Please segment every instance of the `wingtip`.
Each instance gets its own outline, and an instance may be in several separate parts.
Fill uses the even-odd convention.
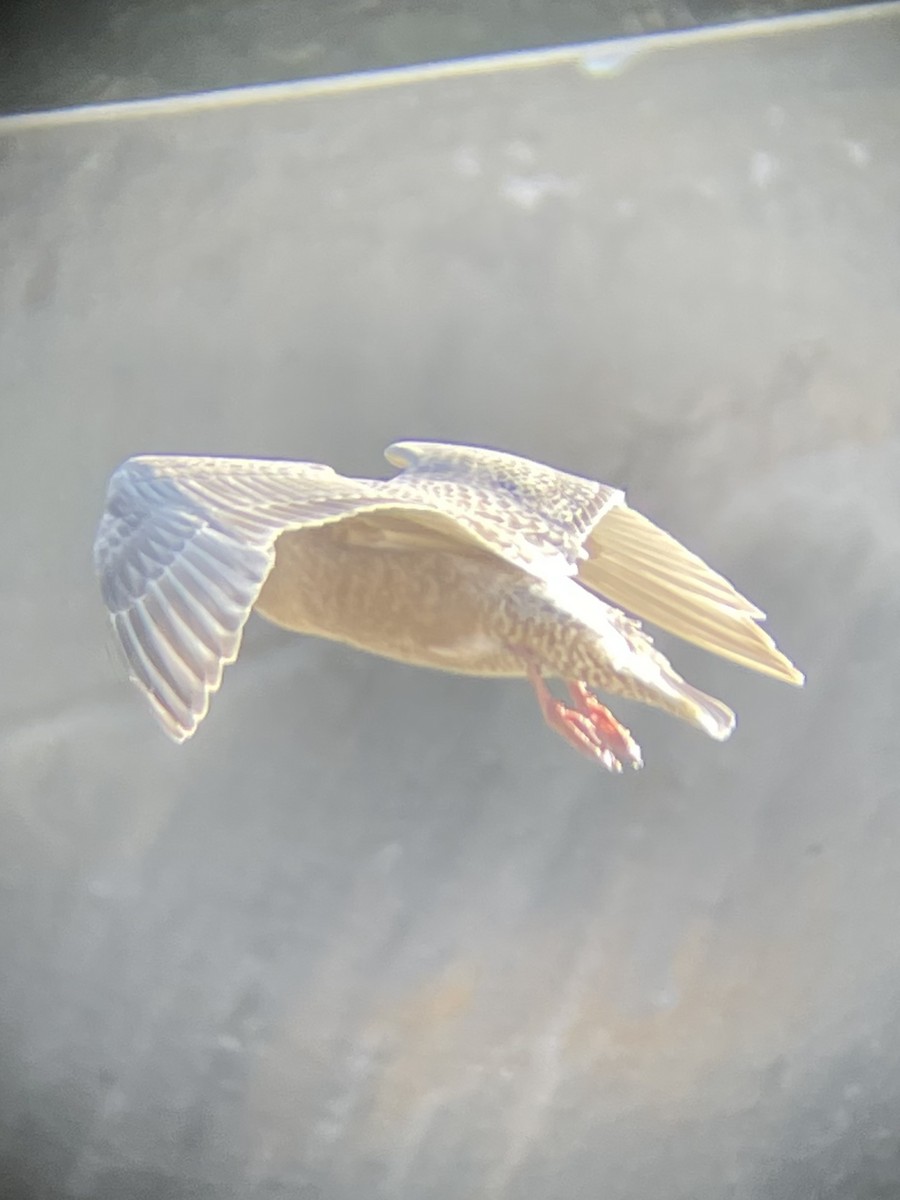
[[[757,656],[746,660],[734,659],[745,666],[793,686],[802,687],[805,683],[805,676],[777,646],[769,633],[754,624],[754,630],[757,636],[758,644]]]
[[[154,714],[163,731],[171,741],[177,744],[182,744],[193,736],[199,724],[200,719],[194,720],[192,724],[188,725],[178,721],[160,701],[141,679],[132,674],[131,678],[133,682],[147,699]]]
[[[192,738],[196,731],[196,727],[188,729],[180,728],[176,729],[164,726],[164,731],[173,743],[180,745]]]
[[[784,677],[786,682],[798,687],[803,687],[806,681],[806,677],[804,673],[797,669],[792,663],[788,663],[788,669]]]

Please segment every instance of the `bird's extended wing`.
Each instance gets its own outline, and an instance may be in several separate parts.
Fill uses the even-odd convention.
[[[324,465],[277,461],[151,456],[130,459],[113,474],[93,552],[103,595],[135,681],[143,688],[166,731],[178,742],[190,736],[207,712],[210,695],[219,687],[224,666],[236,658],[247,617],[274,562],[274,542],[285,529],[324,524],[378,505],[377,484],[343,478]]]
[[[579,566],[579,580],[613,603],[698,646],[750,668],[794,684],[803,684],[804,678],[758,623],[766,614],[747,600],[725,579],[675,539],[625,503],[610,509],[586,538],[587,557]]]

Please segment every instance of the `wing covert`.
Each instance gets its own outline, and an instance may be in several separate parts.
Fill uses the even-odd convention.
[[[387,486],[391,493],[400,496],[413,493],[431,498],[498,555],[534,575],[544,578],[575,575],[578,562],[585,557],[585,539],[607,512],[624,502],[623,491],[509,453],[453,444],[405,441],[393,444],[385,452],[389,462],[404,469]]]

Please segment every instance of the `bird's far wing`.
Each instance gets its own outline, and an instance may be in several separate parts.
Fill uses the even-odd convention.
[[[537,577],[574,576],[585,553],[585,539],[607,512],[624,501],[624,494],[617,489],[509,454],[485,449],[440,443],[402,442],[391,445],[385,452],[388,461],[403,468],[400,474],[384,484],[383,496],[404,500],[418,499],[446,518],[451,518],[466,535],[508,562]],[[423,514],[421,521],[431,521],[431,514]]]
[[[288,529],[318,526],[383,507],[382,482],[343,478],[324,465],[266,460],[160,456],[128,459],[112,476],[93,552],[102,593],[135,681],[144,690],[164,728],[178,742],[190,737],[207,712],[211,695],[219,688],[224,666],[236,659],[245,622],[274,563],[274,543]],[[391,508],[422,508],[422,499],[394,499]]]
[[[794,684],[802,684],[805,680],[758,623],[766,614],[742,596],[725,578],[717,573],[675,539],[625,503],[610,509],[586,539],[587,558],[579,564],[579,581],[621,607],[698,646],[760,672]]]

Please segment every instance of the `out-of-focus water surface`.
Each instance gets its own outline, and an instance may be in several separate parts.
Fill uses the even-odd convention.
[[[418,3],[414,0],[267,0],[250,4],[242,0],[153,0],[85,0],[35,4],[28,0],[13,0],[0,10],[0,111],[23,111],[330,75],[504,51],[703,26],[713,23],[838,8],[836,0],[596,0],[519,0],[459,0],[453,3]]]
[[[0,1195],[38,1200],[543,1199],[868,1200],[900,1193],[898,678],[900,674],[900,257],[900,17],[890,5],[841,23],[658,47],[600,75],[569,61],[215,107],[0,124],[0,602]],[[406,436],[497,445],[626,487],[632,502],[701,552],[765,609],[781,645],[809,675],[799,692],[659,637],[683,673],[737,708],[738,731],[725,745],[639,706],[615,705],[644,746],[645,770],[614,780],[545,730],[528,686],[418,672],[251,622],[243,651],[194,741],[171,746],[123,676],[92,574],[90,548],[108,474],[127,455],[147,451],[287,455],[374,476],[385,444]]]

